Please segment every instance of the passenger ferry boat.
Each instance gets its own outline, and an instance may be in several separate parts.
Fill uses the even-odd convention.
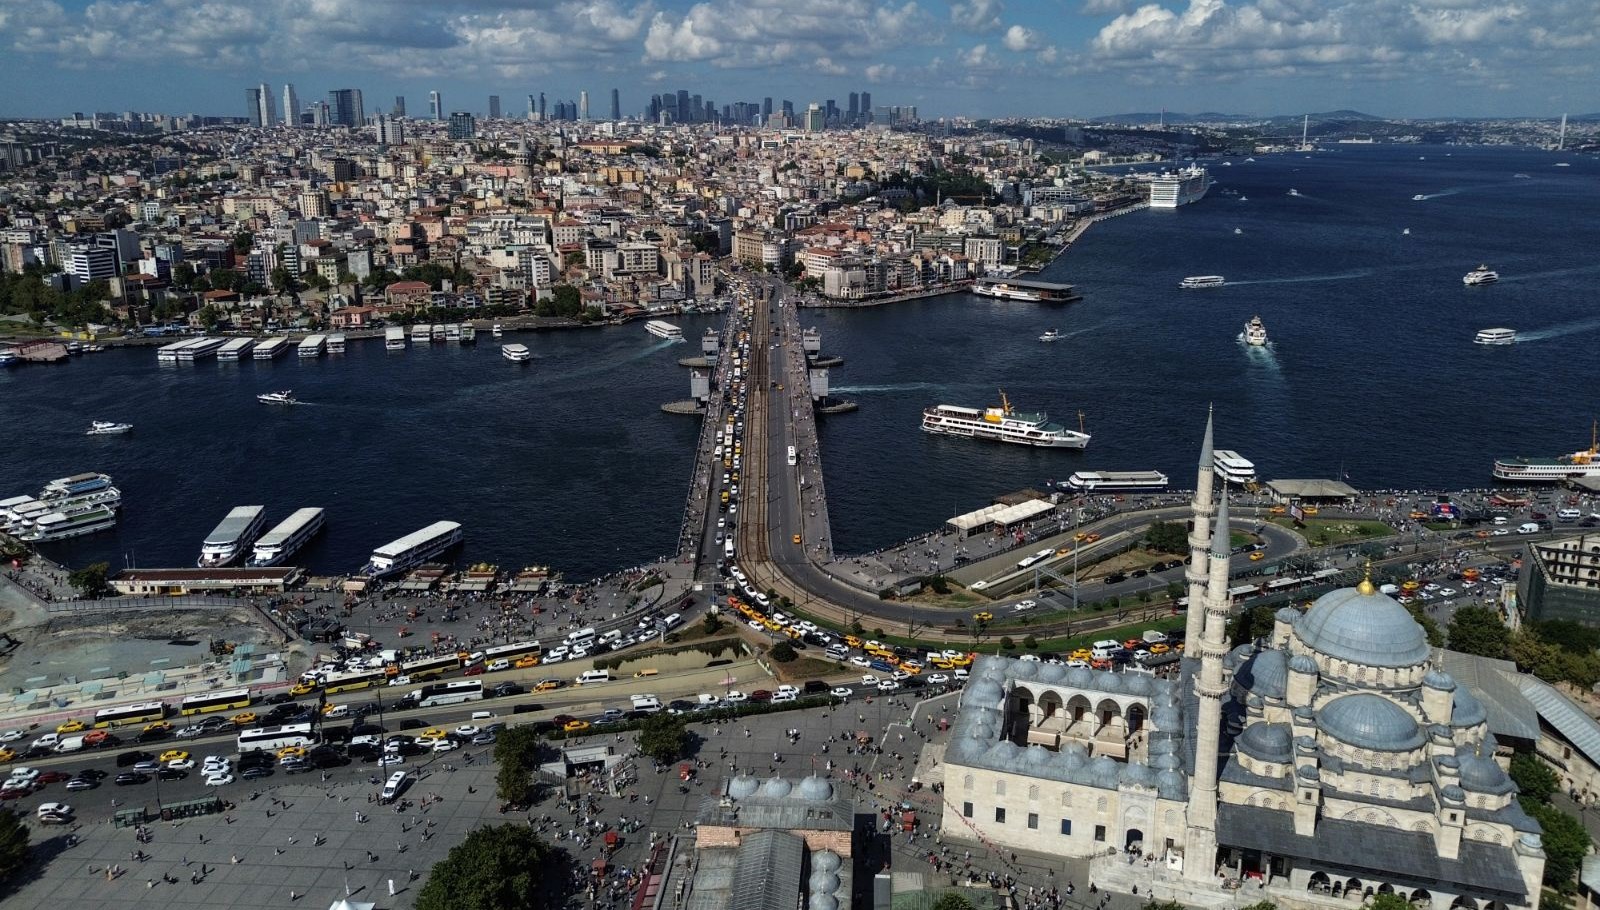
[[[252,354],[254,360],[272,360],[284,354],[288,351],[290,343],[288,339],[283,337],[274,337],[266,340],[257,345]]]
[[[999,393],[1003,404],[997,408],[979,409],[947,405],[941,405],[923,410],[922,430],[930,433],[977,438],[1040,447],[1084,449],[1091,437],[1087,433],[1071,430],[1050,422],[1044,412],[1032,414],[1014,412],[1003,390]]]
[[[1111,472],[1083,471],[1074,473],[1061,486],[1071,490],[1089,493],[1116,491],[1153,491],[1166,489],[1169,477],[1161,472],[1153,471]]]
[[[524,345],[519,343],[503,344],[501,348],[502,356],[506,359],[515,362],[526,362],[531,361],[532,357],[531,351]]]
[[[406,346],[405,332],[404,327],[398,326],[390,326],[385,328],[385,344],[386,350],[404,350]]]
[[[326,341],[328,353],[344,353],[346,349],[347,338],[345,334],[341,333],[333,333],[328,336]]]
[[[1517,457],[1496,459],[1491,472],[1496,479],[1524,483],[1538,483],[1557,482],[1600,477],[1600,436],[1592,426],[1591,448],[1567,455],[1552,457]]]
[[[292,390],[283,390],[274,392],[264,393],[257,396],[257,400],[263,403],[285,405],[293,405],[299,402],[294,396]]]
[[[292,556],[323,528],[325,521],[325,509],[314,507],[300,508],[256,541],[247,565],[251,567],[270,567],[280,564]]]
[[[101,421],[93,421],[86,435],[94,436],[99,435],[119,435],[129,433],[133,428],[132,424]]]
[[[1498,273],[1491,270],[1483,263],[1478,268],[1468,272],[1463,277],[1463,283],[1467,286],[1480,286],[1490,284],[1498,281]]]
[[[1257,478],[1256,468],[1253,463],[1235,451],[1229,450],[1215,450],[1214,455],[1214,465],[1217,475],[1232,484],[1242,485],[1255,482]]]
[[[1180,283],[1180,289],[1204,289],[1224,286],[1225,280],[1224,276],[1209,275],[1207,276],[1192,276],[1184,278]]]
[[[226,565],[238,558],[260,533],[265,521],[265,510],[262,505],[235,507],[204,540],[197,566],[201,568],[212,568]]]
[[[101,473],[83,473],[50,481],[42,489],[38,499],[48,502],[56,500],[75,499],[108,491],[115,492],[111,476]]]
[[[440,343],[445,341],[446,337],[446,327],[442,324],[435,324],[430,327],[430,339],[432,343]]]
[[[1025,279],[992,277],[978,279],[971,289],[973,294],[984,297],[1025,302],[1056,303],[1070,303],[1080,301],[1082,297],[1073,285]]]
[[[1509,345],[1515,343],[1517,337],[1515,329],[1505,328],[1489,328],[1478,331],[1474,339],[1474,343],[1486,345]]]
[[[684,337],[681,329],[673,324],[659,320],[650,320],[645,325],[646,331],[655,336],[671,341],[683,341]]]
[[[219,361],[237,362],[243,359],[254,343],[252,339],[246,338],[233,338],[226,341],[216,352],[216,356]]]
[[[431,334],[430,326],[426,324],[416,324],[412,326],[410,333],[410,339],[413,344],[425,344],[430,342]]]
[[[319,334],[313,334],[302,340],[297,347],[298,358],[313,358],[320,357],[324,352],[327,339],[325,335]]]
[[[471,323],[463,323],[460,327],[460,333],[459,342],[463,344],[475,344],[477,335],[477,327]]]
[[[412,568],[443,552],[462,540],[462,525],[452,521],[439,521],[376,549],[361,574],[372,579],[380,578]]]
[[[1251,318],[1245,325],[1242,337],[1246,344],[1253,346],[1266,346],[1268,342],[1268,336],[1261,318],[1257,315]]]
[[[504,331],[503,326],[497,323],[492,326],[491,334],[493,338],[499,338],[503,337]]]
[[[1174,172],[1165,172],[1155,177],[1150,184],[1150,207],[1155,208],[1174,208],[1200,201],[1205,196],[1212,182],[1206,170],[1196,165]]]
[[[45,514],[32,521],[32,525],[16,534],[21,540],[37,543],[61,540],[95,533],[114,527],[117,519],[116,509],[102,505],[75,512],[58,511]]]
[[[452,323],[445,325],[446,341],[459,343],[461,339],[461,324]]]

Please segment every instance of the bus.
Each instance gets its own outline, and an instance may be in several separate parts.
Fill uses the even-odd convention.
[[[790,466],[797,466],[797,452],[796,447],[791,445],[787,449],[787,464]]]
[[[1023,559],[1017,563],[1017,569],[1026,569],[1055,554],[1055,548],[1045,548]]]
[[[428,708],[461,703],[471,701],[483,700],[483,686],[481,680],[468,680],[428,685],[410,695],[417,708]]]
[[[324,694],[332,694],[386,684],[388,677],[384,670],[362,670],[346,673],[332,674],[325,678],[321,687]]]
[[[486,663],[499,659],[515,660],[522,657],[529,656],[537,657],[542,655],[542,648],[539,641],[529,641],[492,647],[484,649],[481,654],[482,660]]]
[[[414,681],[429,678],[434,678],[461,668],[461,659],[455,654],[433,657],[424,657],[401,662],[397,665],[390,665],[386,672],[390,676],[407,675]]]
[[[96,712],[93,726],[100,729],[120,726],[148,723],[163,720],[166,714],[166,705],[160,701],[104,708]]]
[[[310,723],[297,723],[279,726],[245,729],[238,735],[238,751],[242,753],[265,750],[273,751],[290,746],[309,747],[320,741]]]
[[[180,701],[179,714],[183,716],[245,708],[251,704],[252,700],[249,688],[243,688],[213,693],[187,696]]]

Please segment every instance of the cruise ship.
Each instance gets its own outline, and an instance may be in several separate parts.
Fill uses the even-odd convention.
[[[252,554],[246,564],[251,567],[272,567],[282,563],[294,555],[313,537],[322,530],[325,520],[324,508],[309,507],[297,510],[255,542]]]
[[[645,325],[646,331],[655,336],[671,341],[682,341],[684,337],[681,329],[673,324],[659,320],[650,320]]]
[[[1162,491],[1168,486],[1168,476],[1154,470],[1125,472],[1083,471],[1074,473],[1061,485],[1067,489],[1088,493],[1118,491]]]
[[[1073,285],[1025,279],[991,277],[978,279],[971,289],[973,294],[990,298],[1028,302],[1057,303],[1079,302],[1082,298]]]
[[[1522,483],[1548,483],[1600,477],[1600,438],[1592,427],[1591,448],[1567,455],[1552,457],[1516,457],[1496,459],[1491,472],[1496,479]]]
[[[1224,286],[1226,282],[1224,276],[1209,275],[1205,276],[1192,276],[1184,278],[1179,285],[1180,289],[1204,289],[1220,287]]]
[[[1463,276],[1463,283],[1467,286],[1480,286],[1497,282],[1499,277],[1496,271],[1491,270],[1483,263],[1478,268],[1470,271]]]
[[[1509,328],[1487,328],[1477,332],[1474,339],[1474,343],[1486,345],[1509,345],[1514,343],[1517,339],[1516,330]]]
[[[1176,208],[1199,201],[1205,196],[1211,184],[1207,171],[1199,166],[1192,166],[1175,172],[1166,172],[1155,177],[1150,184],[1150,207],[1155,208]]]
[[[1214,454],[1214,465],[1217,475],[1229,483],[1241,485],[1252,483],[1258,479],[1254,464],[1235,451],[1229,450],[1216,450]]]
[[[201,568],[223,567],[238,558],[260,533],[265,520],[265,510],[262,505],[235,507],[204,540],[197,565]]]
[[[78,512],[50,512],[34,520],[31,527],[21,531],[16,535],[22,540],[34,543],[40,543],[66,539],[91,534],[114,527],[118,516],[115,509],[105,506],[95,506]]]
[[[1002,390],[1002,406],[982,409],[943,405],[925,409],[923,413],[922,429],[930,433],[977,438],[1030,446],[1083,449],[1091,438],[1089,434],[1070,430],[1048,421],[1046,413],[1027,414],[1015,412]]]
[[[410,569],[447,550],[462,540],[462,525],[452,521],[439,521],[376,549],[361,574],[369,578],[380,578]]]
[[[404,350],[406,346],[405,332],[404,327],[398,326],[390,326],[385,328],[385,346],[387,350]]]
[[[1242,337],[1246,344],[1259,347],[1268,345],[1268,338],[1266,330],[1260,317],[1256,314],[1245,324]]]

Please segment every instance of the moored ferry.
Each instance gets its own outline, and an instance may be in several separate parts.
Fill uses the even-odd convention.
[[[1087,471],[1075,472],[1062,485],[1069,489],[1084,492],[1137,491],[1157,491],[1165,489],[1168,484],[1168,477],[1160,471],[1118,471]]]
[[[1592,428],[1591,448],[1567,455],[1552,457],[1516,457],[1496,459],[1493,466],[1492,475],[1497,479],[1514,482],[1531,483],[1550,483],[1600,477],[1600,436],[1596,436],[1596,429]]]
[[[272,567],[280,564],[292,556],[324,527],[325,515],[323,508],[309,507],[297,510],[284,520],[257,540],[247,565],[251,567]]]
[[[1214,465],[1217,475],[1229,483],[1238,484],[1248,484],[1257,480],[1256,468],[1253,463],[1235,451],[1229,450],[1216,450],[1214,454]]]
[[[412,325],[410,333],[410,339],[413,344],[424,343],[429,343],[431,336],[430,325],[420,323]]]
[[[948,405],[940,405],[923,410],[922,430],[930,433],[987,439],[996,441],[1040,447],[1084,449],[1091,437],[1083,432],[1070,430],[1049,421],[1045,413],[1015,413],[1002,390],[1000,407],[980,409]]]
[[[327,351],[330,353],[342,353],[346,351],[347,338],[344,333],[332,333],[327,338]]]
[[[459,341],[463,344],[472,344],[476,342],[477,330],[476,326],[471,323],[463,323],[460,327],[460,336]]]
[[[254,343],[252,339],[246,338],[230,338],[216,351],[216,356],[219,361],[237,362],[247,354]]]
[[[403,350],[406,346],[405,332],[404,327],[398,326],[390,326],[385,328],[385,346],[387,350]]]
[[[376,549],[361,573],[368,578],[380,578],[410,569],[443,552],[462,540],[462,525],[452,521],[439,521]]]
[[[40,500],[48,501],[80,497],[114,489],[111,476],[101,473],[83,473],[50,481],[44,486],[39,495]]]
[[[20,539],[30,542],[48,542],[91,534],[114,527],[117,517],[115,509],[105,506],[95,506],[78,512],[66,512],[60,511],[44,514],[33,521],[32,526],[17,533]]]
[[[321,334],[315,334],[309,336],[301,341],[298,346],[297,350],[299,358],[313,358],[320,357],[324,352],[326,344],[326,336]]]
[[[262,505],[235,507],[204,540],[200,557],[196,564],[201,568],[209,568],[227,565],[239,557],[260,533],[265,521],[265,510]]]
[[[254,360],[272,360],[286,353],[290,345],[289,339],[282,337],[274,337],[263,341],[255,347],[252,355]]]
[[[679,341],[684,340],[682,330],[673,324],[660,320],[650,320],[645,325],[646,331],[655,336],[671,341]]]
[[[1055,303],[1070,303],[1083,299],[1073,285],[1035,280],[1014,278],[980,278],[972,285],[972,294],[998,299],[1028,302]]]

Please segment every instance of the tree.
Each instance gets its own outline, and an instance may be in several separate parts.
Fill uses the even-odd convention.
[[[1030,634],[1025,637],[1025,638],[1022,644],[1023,648],[1029,651],[1034,651],[1038,649],[1038,642],[1034,635]]]
[[[326,291],[331,287],[330,282],[318,272],[311,272],[307,274],[306,279],[309,286],[320,291]]]
[[[215,328],[221,317],[221,311],[215,306],[211,304],[206,304],[198,311],[197,316],[202,326],[207,330]]]
[[[1415,621],[1423,628],[1429,645],[1435,647],[1442,647],[1445,643],[1445,637],[1437,622],[1426,613],[1425,604],[1420,600],[1407,606],[1407,610],[1411,613]]]
[[[704,617],[703,628],[706,634],[716,634],[723,628],[724,622],[720,617],[715,614],[709,613]]]
[[[9,881],[27,864],[29,849],[29,830],[17,813],[9,809],[0,810],[0,882]]]
[[[1515,753],[1510,760],[1509,776],[1518,786],[1520,799],[1538,803],[1546,803],[1559,787],[1559,781],[1555,773],[1547,764],[1532,753]]]
[[[1575,879],[1584,857],[1592,844],[1591,838],[1580,822],[1548,803],[1536,803],[1523,798],[1522,803],[1525,811],[1539,822],[1543,830],[1542,841],[1546,856],[1543,882],[1567,895],[1575,890]]]
[[[527,805],[532,803],[534,794],[533,771],[537,766],[543,746],[540,738],[531,724],[509,728],[500,732],[493,751],[494,759],[498,765],[496,778],[497,796],[504,803],[515,805]]]
[[[975,910],[974,906],[968,898],[956,891],[946,891],[937,898],[932,906],[932,910]]]
[[[1150,525],[1146,531],[1146,543],[1149,548],[1164,553],[1181,554],[1188,551],[1187,530],[1181,523],[1159,521]]]
[[[294,280],[288,269],[283,266],[277,266],[271,270],[270,279],[272,287],[277,291],[281,292],[291,290],[294,284]]]
[[[1483,607],[1463,607],[1455,612],[1448,629],[1449,647],[1453,650],[1469,654],[1500,659],[1505,658],[1509,652],[1511,635],[1510,630],[1503,624],[1495,610]]]
[[[649,715],[640,725],[638,743],[640,751],[659,762],[669,763],[683,756],[688,746],[688,733],[685,723],[680,717],[663,713]]]
[[[240,253],[246,253],[250,251],[254,244],[254,236],[251,232],[243,231],[235,235],[232,243],[234,250]]]
[[[1143,910],[1187,910],[1182,903],[1175,901],[1163,901],[1151,900],[1144,903]]]
[[[172,266],[171,278],[174,285],[181,288],[189,288],[194,281],[196,274],[192,265],[187,262],[181,261]]]
[[[1008,651],[1016,649],[1016,642],[1009,636],[1002,636],[999,641],[1000,649]]]
[[[555,910],[565,906],[573,861],[565,852],[549,846],[525,825],[507,824],[476,829],[432,869],[429,880],[418,896],[416,910]]]
[[[1272,900],[1261,900],[1239,909],[1242,910],[1277,910],[1277,905]]]
[[[68,579],[70,584],[77,589],[86,598],[97,598],[103,596],[111,591],[108,581],[109,565],[106,561],[88,565],[71,573]]]
[[[782,640],[773,645],[769,652],[769,656],[776,662],[781,663],[793,662],[798,656],[796,650],[788,640]]]
[[[1390,892],[1379,892],[1372,897],[1368,906],[1372,910],[1415,910],[1409,900],[1397,894]]]

